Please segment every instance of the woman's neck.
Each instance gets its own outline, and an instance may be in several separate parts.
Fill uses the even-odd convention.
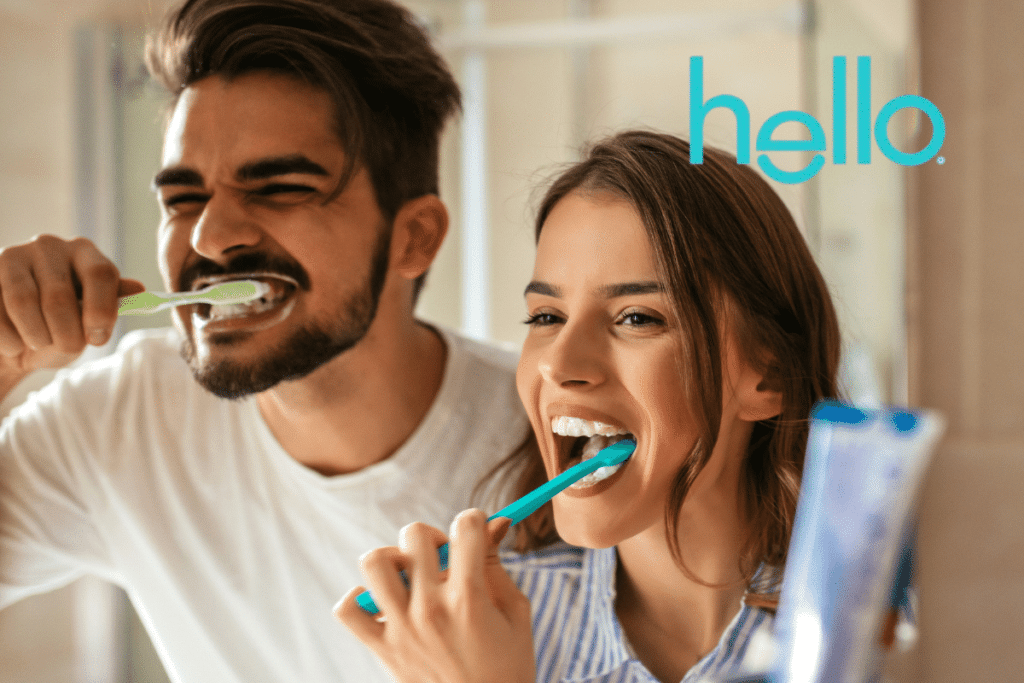
[[[706,556],[698,563],[683,548],[685,565],[695,577],[711,585],[703,585],[686,574],[671,555],[663,535],[659,539],[645,533],[632,538],[618,546],[619,561],[616,579],[616,612],[628,639],[640,660],[661,681],[675,683],[681,680],[687,671],[716,646],[723,632],[739,610],[745,588],[737,563],[739,548],[716,559]]]
[[[681,567],[668,546],[665,524],[657,524],[617,545],[618,556],[616,612],[628,638],[640,660],[661,682],[678,683],[689,669],[716,646],[723,632],[740,609],[746,587],[740,564],[740,558],[749,537],[746,516],[739,493],[741,457],[718,450],[732,451],[737,444],[720,444],[690,489],[677,519],[676,536],[686,571]]]

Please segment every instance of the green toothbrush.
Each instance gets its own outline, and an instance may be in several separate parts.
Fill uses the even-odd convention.
[[[118,315],[148,315],[174,306],[203,303],[214,305],[227,305],[244,303],[270,293],[271,287],[263,282],[252,280],[225,281],[193,292],[144,292],[120,298]]]

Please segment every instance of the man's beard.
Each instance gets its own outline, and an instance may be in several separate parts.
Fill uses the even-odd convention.
[[[181,347],[181,354],[188,364],[196,381],[211,393],[223,398],[236,399],[265,391],[284,381],[301,379],[332,359],[355,346],[365,335],[374,320],[387,273],[391,231],[386,225],[381,230],[372,256],[370,276],[362,288],[354,293],[341,305],[329,324],[312,322],[295,331],[288,339],[249,364],[227,360],[203,363],[198,360],[195,344],[190,335],[185,335]],[[210,340],[212,344],[230,344],[232,335],[228,334],[224,341]]]

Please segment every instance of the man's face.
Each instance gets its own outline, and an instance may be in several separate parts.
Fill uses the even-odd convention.
[[[215,75],[194,83],[180,95],[165,136],[161,170],[154,179],[162,214],[158,237],[160,269],[168,289],[189,292],[223,280],[256,279],[268,284],[272,292],[253,304],[213,307],[202,304],[177,307],[174,322],[184,336],[183,353],[199,383],[220,396],[238,396],[263,391],[283,380],[299,379],[359,341],[372,323],[388,266],[390,226],[386,226],[367,173],[359,169],[339,195],[333,198],[346,158],[332,124],[332,106],[326,93],[285,75],[257,71],[228,81]]]

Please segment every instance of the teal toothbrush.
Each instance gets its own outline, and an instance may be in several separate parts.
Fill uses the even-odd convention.
[[[225,305],[245,303],[269,293],[272,289],[266,283],[254,280],[238,280],[222,282],[193,292],[144,292],[120,298],[118,315],[148,315],[174,306],[203,303],[215,305]]]
[[[633,439],[624,439],[605,448],[592,458],[586,460],[567,470],[489,517],[488,521],[501,517],[511,519],[511,525],[519,523],[564,489],[602,467],[614,466],[624,462],[633,454],[637,444]],[[379,614],[379,609],[368,591],[364,591],[355,597],[357,602],[362,609],[370,614]],[[438,548],[440,566],[442,570],[447,569],[448,559],[448,543]]]

